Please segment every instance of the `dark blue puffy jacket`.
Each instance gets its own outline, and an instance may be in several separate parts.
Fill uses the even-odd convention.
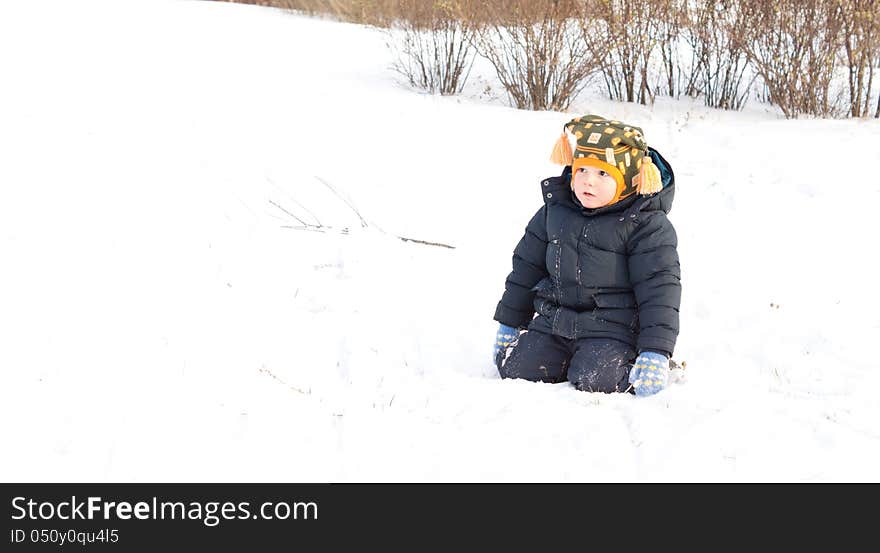
[[[667,218],[674,196],[674,175],[668,162],[656,151],[649,149],[652,159],[661,171],[663,190],[649,196],[635,195],[609,206],[593,209],[583,208],[570,190],[571,166],[566,167],[560,176],[542,180],[541,187],[544,203],[528,224],[524,235],[514,250],[512,271],[506,280],[504,293],[495,312],[495,320],[509,326],[539,331],[572,339],[588,337],[612,338],[628,343],[639,351],[654,350],[672,355],[679,329],[680,271],[675,230]]]

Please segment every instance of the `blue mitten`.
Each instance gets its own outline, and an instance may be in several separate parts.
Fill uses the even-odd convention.
[[[515,341],[519,335],[519,331],[515,328],[502,324],[500,324],[496,337],[494,349],[493,359],[497,358],[499,351],[503,350]]]
[[[641,396],[647,396],[655,394],[666,387],[669,377],[669,360],[665,355],[651,351],[643,351],[637,358],[629,374],[629,382],[633,385],[636,395]]]

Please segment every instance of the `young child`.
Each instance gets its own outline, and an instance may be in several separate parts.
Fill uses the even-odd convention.
[[[655,394],[667,385],[670,360],[679,330],[680,276],[676,232],[667,217],[674,195],[674,176],[666,159],[646,144],[641,128],[595,115],[587,115],[568,121],[550,159],[565,166],[561,175],[540,182],[544,205],[535,213],[513,253],[513,267],[493,318],[500,323],[495,345],[495,362],[502,377],[545,382],[571,381],[579,390],[605,392],[633,392],[640,396]],[[569,132],[577,142],[572,152]]]

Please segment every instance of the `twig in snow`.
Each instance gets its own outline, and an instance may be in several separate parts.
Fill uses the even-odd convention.
[[[401,236],[396,236],[396,238],[406,242],[412,242],[427,245],[442,247],[450,249],[455,249],[455,247],[447,244],[442,243],[425,241],[416,239],[409,238]]]
[[[299,202],[291,196],[287,197],[296,204],[300,208],[309,214],[315,221],[318,226],[322,226],[322,224],[316,215],[309,209],[304,205]],[[271,184],[277,188],[279,188],[275,182],[270,177],[266,176],[266,180]]]
[[[287,225],[283,225],[279,228],[284,228],[296,230],[304,230],[324,233],[328,231],[338,232],[340,234],[345,235],[349,235],[349,229],[346,227],[341,229],[337,229],[333,227],[318,226],[314,225],[296,226]]]
[[[360,213],[350,201],[344,197],[328,182],[319,176],[315,176],[315,178],[325,185],[329,189],[338,197],[357,215],[360,220],[361,226],[365,228],[369,226],[365,219],[364,219]]]
[[[294,214],[289,211],[272,200],[269,200],[269,203],[276,207],[288,215],[292,217],[297,221],[303,225],[308,226],[315,226],[307,223]]]
[[[289,384],[283,380],[263,366],[259,370],[260,373],[266,374],[275,380],[284,385],[290,389],[301,394],[305,395],[309,395],[311,391],[307,392],[300,389]]]
[[[338,232],[345,235],[349,234],[349,230],[347,227],[339,229],[322,225],[316,216],[306,208],[294,200],[292,200],[309,213],[318,223],[317,225],[308,223],[270,199],[269,203],[281,210],[292,217],[302,225],[300,226],[283,225],[281,228],[287,228],[295,230],[305,230],[319,232],[325,232],[329,231]],[[337,191],[331,184],[319,176],[314,177],[321,182],[348,206],[358,217],[363,228],[371,226],[365,219],[354,205]],[[398,235],[390,235],[405,242],[411,242],[424,245],[447,248],[448,249],[455,249],[455,246],[443,243],[421,240]],[[388,235],[390,234],[385,231],[373,223],[372,227],[384,234]]]
[[[318,227],[310,225],[300,226],[283,225],[279,228],[283,228],[297,230],[304,230],[323,233],[327,231],[322,227]]]
[[[303,230],[324,233],[328,231],[338,232],[339,234],[348,235],[350,232],[348,228],[337,229],[333,227],[318,226],[306,224],[307,225],[300,226],[282,225],[281,228],[296,230]],[[411,242],[419,244],[446,248],[449,249],[456,249],[456,247],[445,243],[433,242],[393,235],[388,235],[406,242]]]

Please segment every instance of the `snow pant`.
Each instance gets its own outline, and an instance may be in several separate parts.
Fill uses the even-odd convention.
[[[629,345],[616,340],[604,338],[584,338],[572,340],[532,330],[521,333],[517,340],[497,354],[495,361],[502,378],[517,378],[538,382],[557,383],[569,380],[578,390],[597,392],[632,392],[628,379],[630,369],[638,353]]]

